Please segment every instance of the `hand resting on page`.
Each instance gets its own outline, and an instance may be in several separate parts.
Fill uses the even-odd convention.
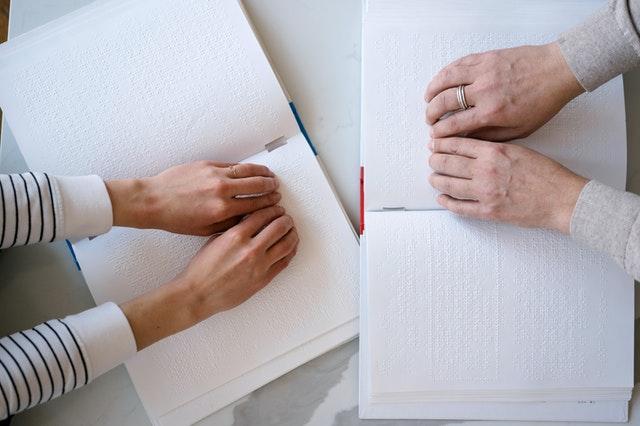
[[[253,213],[218,237],[214,237],[205,244],[182,273],[169,283],[144,295],[125,303],[121,307],[130,323],[139,351],[168,336],[188,328],[220,312],[234,308],[254,295],[285,269],[296,254],[298,243],[298,236],[291,217],[284,214],[284,209],[277,205]]]
[[[274,173],[264,166],[253,164],[235,164],[202,161],[173,167],[153,177],[105,182],[113,205],[114,225],[150,229],[160,229],[176,233],[204,236],[216,234],[202,247],[182,273],[173,280],[157,288],[121,305],[133,332],[138,351],[164,338],[188,328],[220,312],[234,308],[254,295],[286,267],[295,255],[298,244],[298,235],[291,217],[277,204],[281,198],[277,190],[279,185]]]
[[[432,137],[440,138],[458,135],[494,141],[504,141],[528,136],[548,121],[566,104],[584,91],[564,59],[557,42],[545,45],[510,48],[469,55],[455,61],[441,70],[428,85],[425,95],[427,103],[426,120],[432,127]],[[469,109],[460,112],[456,92],[458,85],[465,85],[465,96]]]
[[[445,208],[460,215],[481,219],[495,220],[520,226],[554,229],[564,233],[569,233],[571,217],[579,195],[587,180],[571,171],[555,161],[530,149],[516,145],[482,141],[474,139],[454,137],[434,140],[428,145],[432,153],[428,161],[434,172],[429,178],[431,185],[442,193],[436,200]]]
[[[113,205],[114,225],[147,229],[160,229],[176,233],[203,236],[208,236],[225,230],[236,224],[242,216],[277,203],[281,197],[277,192],[278,182],[274,174],[265,166],[253,164],[234,164],[209,161],[200,161],[176,166],[150,178],[107,181],[106,185]],[[259,196],[245,197],[258,194]]]

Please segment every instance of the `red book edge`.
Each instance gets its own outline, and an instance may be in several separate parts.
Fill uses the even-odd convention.
[[[364,168],[362,165],[360,168],[360,225],[359,229],[360,235],[363,235],[364,231],[364,225],[365,227],[364,220]]]

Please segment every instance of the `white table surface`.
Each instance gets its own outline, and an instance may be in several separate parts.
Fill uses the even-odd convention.
[[[248,11],[277,70],[296,104],[304,123],[322,158],[353,223],[357,225],[360,105],[360,0],[244,0]],[[357,341],[353,341],[302,366],[202,421],[202,425],[389,425],[433,425],[460,424],[465,422],[440,420],[426,421],[360,421],[357,414]],[[58,317],[95,306],[82,276],[76,269],[64,243],[26,247],[0,252],[0,336],[25,328],[53,317]],[[84,388],[15,417],[11,426],[30,425],[145,425],[149,422],[124,367],[118,367]],[[84,5],[91,0],[12,0],[10,12],[10,38]],[[629,141],[629,189],[640,194],[640,71],[625,76]],[[3,125],[0,165],[1,173],[25,171],[26,167],[9,130]],[[640,424],[640,403],[634,395],[630,424]],[[475,426],[498,422],[473,422]]]

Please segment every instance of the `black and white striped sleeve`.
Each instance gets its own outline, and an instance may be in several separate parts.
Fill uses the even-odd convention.
[[[135,340],[127,319],[115,303],[107,303],[82,313],[50,321],[0,339],[0,420],[38,404],[43,403],[86,384],[94,378],[120,364],[136,353]],[[104,182],[97,176],[75,177],[60,177],[30,172],[23,174],[0,175],[0,249],[41,242],[49,242],[61,239],[77,239],[101,234],[108,231],[112,225],[112,206]]]
[[[43,403],[87,384],[93,379],[127,360],[136,353],[136,346],[133,334],[126,318],[118,306],[112,303],[107,303],[90,310],[61,319],[51,320],[37,326],[0,339],[0,420],[38,404]]]
[[[61,239],[74,239],[97,235],[107,232],[112,225],[112,207],[106,187],[101,178],[97,176],[71,177],[57,177],[42,173],[29,172],[22,174],[0,175],[0,249],[42,242],[50,242]]]

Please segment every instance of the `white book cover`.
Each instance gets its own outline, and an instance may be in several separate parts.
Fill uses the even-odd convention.
[[[625,421],[633,378],[633,282],[609,257],[578,245],[569,238],[550,231],[531,230],[455,217],[435,203],[436,192],[428,185],[428,127],[425,123],[424,88],[443,66],[470,53],[555,40],[561,32],[580,22],[604,3],[600,1],[457,1],[369,0],[363,6],[362,161],[364,169],[364,234],[361,240],[360,416],[364,418],[422,418]],[[622,78],[617,78],[590,94],[577,98],[532,136],[517,142],[550,156],[583,175],[624,190],[626,178],[626,134]]]
[[[282,204],[294,218],[301,240],[298,254],[288,269],[246,303],[142,351],[126,364],[134,384],[153,424],[191,424],[309,360],[358,335],[358,240],[317,160],[298,128],[284,93],[237,0],[101,0],[0,46],[0,105],[30,169],[63,175],[97,174],[105,179],[151,175],[177,164],[198,160],[255,162],[269,166],[281,179]],[[108,234],[73,244],[83,273],[96,302],[128,300],[173,278],[207,239],[169,234],[165,232],[115,228]],[[264,146],[282,136],[288,143],[270,152]]]

